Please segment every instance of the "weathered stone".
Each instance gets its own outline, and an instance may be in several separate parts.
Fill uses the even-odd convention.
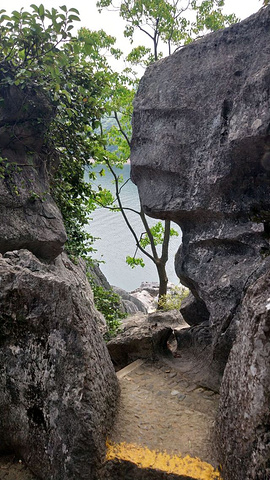
[[[115,293],[116,293],[120,296],[122,304],[123,312],[129,314],[133,314],[137,312],[140,312],[147,313],[147,310],[143,304],[139,299],[120,288],[116,286],[112,287]]]
[[[270,271],[249,288],[245,296],[241,309],[239,328],[237,338],[230,355],[223,378],[219,411],[217,418],[217,434],[220,459],[223,465],[223,480],[231,479],[236,480],[265,480],[270,478],[270,407],[269,403],[270,395]]]
[[[114,363],[118,368],[122,368],[132,361],[141,358],[155,358],[158,354],[168,352],[167,342],[171,335],[174,328],[181,327],[183,320],[181,314],[176,311],[172,312],[162,312],[154,314],[145,315],[140,312],[123,320],[121,332],[115,337],[107,343],[108,350]]]
[[[218,393],[222,376],[217,365],[215,363],[215,359],[213,359],[212,346],[212,332],[208,322],[204,322],[188,328],[176,329],[173,332],[177,342],[176,355],[185,359],[184,367],[184,371],[189,373],[189,374],[197,384],[212,389]]]
[[[0,174],[0,214],[1,218],[0,233],[0,253],[17,249],[26,248],[39,257],[51,260],[61,253],[66,239],[66,235],[61,215],[49,192],[48,172],[56,166],[44,145],[44,135],[53,116],[53,109],[44,95],[37,89],[28,88],[23,89],[13,86],[0,88],[0,96],[3,100],[0,110],[0,147],[1,151]]]
[[[265,480],[270,477],[269,452],[269,293],[270,183],[270,46],[269,42],[270,10],[268,6],[241,23],[203,38],[149,67],[141,81],[134,106],[132,150],[131,154],[132,178],[138,187],[143,208],[150,216],[174,220],[183,230],[183,242],[176,256],[176,271],[182,283],[189,287],[194,296],[209,313],[209,322],[201,338],[209,352],[207,362],[208,378],[216,383],[220,381],[229,357],[223,381],[216,442],[224,468],[223,480]],[[187,331],[184,339],[189,347],[194,345],[193,339],[204,325],[196,325]],[[203,361],[199,361],[198,372],[202,375]],[[199,309],[198,318],[203,314]]]
[[[93,304],[92,292],[82,269],[74,264],[64,255],[58,257],[53,264],[48,265],[41,262],[31,253],[25,250],[7,252],[0,259],[0,308],[0,451],[16,451],[41,480],[95,479],[104,454],[106,437],[113,420],[119,390],[116,376],[99,328],[100,317]]]
[[[182,283],[190,288],[195,297],[202,301],[209,313],[213,346],[214,364],[221,376],[236,332],[237,312],[244,290],[264,272],[264,255],[269,253],[270,169],[268,159],[270,155],[270,100],[269,89],[270,67],[270,48],[268,36],[270,25],[270,7],[266,7],[243,22],[205,37],[181,49],[171,56],[148,67],[139,87],[134,106],[132,149],[131,153],[132,179],[137,184],[143,208],[149,216],[173,219],[183,230],[183,242],[176,257],[176,271]]]
[[[105,290],[109,290],[112,288],[107,279],[101,270],[98,265],[93,262],[92,264],[87,265],[87,272],[93,280],[93,281],[96,285],[105,289]]]
[[[200,299],[196,299],[191,292],[189,294],[181,303],[180,311],[184,318],[186,322],[190,325],[198,325],[209,320],[209,313],[206,307],[204,302]]]
[[[194,476],[181,475],[170,473],[165,472],[157,469],[151,468],[140,468],[135,464],[126,460],[124,461],[114,460],[110,460],[105,466],[102,480],[195,480]]]

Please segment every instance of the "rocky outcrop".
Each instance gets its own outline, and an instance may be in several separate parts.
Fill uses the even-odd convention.
[[[137,312],[142,312],[146,314],[147,310],[143,303],[135,296],[118,287],[112,287],[114,292],[118,294],[121,300],[122,307],[123,313],[132,314],[136,313]]]
[[[53,110],[46,97],[35,88],[21,89],[15,86],[9,86],[0,88],[0,96],[2,100],[0,112],[0,146],[1,150],[0,165],[0,253],[16,249],[26,248],[38,256],[47,260],[53,259],[62,252],[66,239],[66,235],[61,215],[49,192],[48,172],[55,166],[52,162],[44,145],[44,136],[53,115]]]
[[[130,316],[123,320],[120,331],[117,336],[110,340],[107,344],[108,350],[115,365],[118,369],[124,367],[128,364],[137,359],[143,358],[154,359],[160,354],[169,353],[167,343],[173,332],[173,329],[177,329],[187,325],[179,312],[175,311],[163,312],[160,311],[147,315],[140,313]]]
[[[124,290],[118,287],[110,285],[105,276],[101,270],[98,265],[93,262],[92,265],[88,263],[87,268],[87,273],[90,278],[90,282],[93,282],[97,287],[101,287],[105,290],[115,292],[119,297],[120,309],[123,313],[132,314],[140,311],[146,313],[147,310],[142,302],[134,296],[130,294]]]
[[[76,267],[62,251],[66,236],[61,214],[50,194],[50,180],[59,160],[50,154],[45,137],[54,112],[47,98],[38,88],[6,86],[0,89],[1,102],[0,115],[0,214],[1,218],[0,235],[0,452],[16,453],[41,480],[68,480],[99,479],[99,467],[104,459],[106,438],[114,419],[119,391],[117,379],[102,335],[106,330],[106,323],[102,315],[94,307],[92,292],[81,261]]]
[[[214,388],[218,388],[226,365],[221,394],[221,402],[217,442],[224,467],[224,480],[264,480],[269,477],[269,387],[266,380],[269,375],[269,330],[268,294],[262,289],[269,289],[270,187],[270,51],[268,34],[270,26],[270,6],[241,23],[203,38],[149,67],[141,81],[134,105],[132,151],[131,155],[132,179],[138,186],[142,204],[146,213],[154,217],[171,219],[180,225],[183,231],[183,242],[176,257],[176,271],[182,283],[189,287],[194,297],[193,304],[196,325],[188,331],[194,336],[202,327],[207,334],[205,345],[209,351],[209,373],[215,381]],[[189,324],[191,309],[190,305],[187,309],[187,320]],[[201,325],[209,315],[208,323]]]
[[[221,378],[236,331],[237,314],[244,290],[264,272],[264,256],[269,253],[270,170],[268,159],[270,154],[269,63],[268,31],[270,24],[270,8],[268,7],[243,22],[223,31],[217,32],[197,41],[149,67],[141,81],[134,106],[132,150],[131,154],[132,178],[138,187],[143,207],[148,215],[171,219],[180,225],[183,231],[183,242],[176,258],[176,271],[182,283],[188,287],[209,315],[213,340],[213,363]]]
[[[224,467],[224,478],[236,480],[265,480],[270,478],[270,411],[269,406],[270,390],[270,273],[269,271],[252,286],[248,290],[242,303],[238,335],[232,350],[229,361],[225,370],[221,392],[221,399],[217,421],[217,435],[219,447],[219,456]]]
[[[59,256],[53,264],[46,265],[26,249],[7,253],[0,257],[0,276],[1,280],[0,301],[1,308],[0,319],[1,330],[0,335],[0,451],[14,451],[23,458],[34,473],[42,480],[95,479],[105,451],[106,436],[112,424],[118,396],[118,383],[99,328],[101,317],[94,307],[92,293],[82,268],[75,266],[65,255]]]

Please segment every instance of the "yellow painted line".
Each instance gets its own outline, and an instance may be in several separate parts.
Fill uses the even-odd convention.
[[[196,480],[222,480],[219,472],[211,465],[199,459],[188,456],[183,457],[175,455],[170,455],[166,452],[162,452],[151,450],[146,447],[139,446],[134,444],[128,444],[124,442],[119,444],[112,443],[108,441],[107,444],[107,452],[106,461],[114,460],[127,461],[134,463],[140,468],[150,468],[160,470],[170,474],[186,475],[191,477]]]

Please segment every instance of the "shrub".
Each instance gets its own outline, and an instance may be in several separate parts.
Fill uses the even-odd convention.
[[[181,306],[183,299],[187,297],[189,293],[189,289],[181,285],[178,285],[171,289],[169,293],[161,296],[158,303],[160,309],[165,311],[172,310],[179,310]]]
[[[121,311],[121,303],[119,295],[111,289],[107,290],[101,286],[99,286],[94,282],[92,277],[89,277],[89,281],[93,292],[95,305],[98,310],[104,315],[108,328],[108,332],[105,336],[105,340],[109,340],[119,332],[120,328],[122,318],[126,318],[127,314]]]

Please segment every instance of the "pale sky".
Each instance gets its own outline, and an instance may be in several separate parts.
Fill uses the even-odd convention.
[[[74,25],[87,27],[92,30],[97,30],[103,28],[107,33],[116,37],[118,42],[117,46],[127,53],[131,48],[128,40],[124,38],[122,33],[124,28],[124,22],[119,17],[116,12],[103,11],[100,15],[98,12],[96,6],[96,0],[60,0],[56,1],[50,0],[32,0],[28,1],[18,0],[0,0],[0,8],[6,10],[8,14],[15,10],[19,10],[23,7],[27,11],[32,3],[39,5],[43,3],[44,7],[50,9],[53,7],[57,9],[59,5],[65,5],[69,8],[75,7],[80,11],[81,24],[78,22],[74,22]],[[241,20],[256,12],[262,6],[263,0],[225,0],[224,13],[235,13]],[[147,38],[145,35],[141,34],[140,38],[135,39],[133,46],[137,43],[144,44]],[[114,0],[115,5],[116,4],[121,0]]]

